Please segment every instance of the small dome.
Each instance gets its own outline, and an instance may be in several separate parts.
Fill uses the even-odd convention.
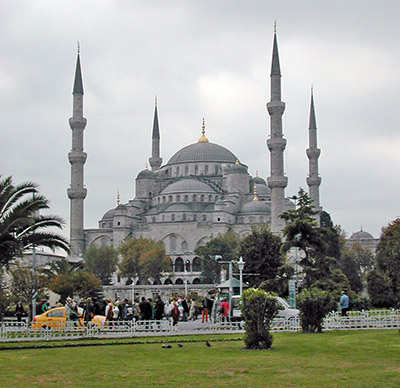
[[[258,185],[263,185],[267,186],[267,185],[266,181],[262,178],[258,176],[255,177],[251,180]],[[258,187],[257,188],[258,190]]]
[[[244,214],[270,214],[270,208],[268,204],[266,202],[257,200],[253,200],[243,205],[240,212]]]
[[[138,174],[136,179],[154,179],[156,178],[156,174],[153,171],[146,169],[144,170],[143,170]]]
[[[369,239],[374,239],[374,237],[369,233],[361,229],[360,231],[356,232],[355,232],[351,235],[350,240],[354,240]]]
[[[227,168],[226,171],[227,174],[236,173],[246,173],[247,175],[247,168],[246,166],[239,163],[235,163]]]
[[[123,211],[127,210],[126,206],[122,204],[119,204],[115,210],[125,210]]]
[[[169,185],[159,194],[161,195],[179,193],[216,193],[210,186],[203,182],[198,180],[192,179],[182,179]]]
[[[224,200],[220,199],[216,201],[215,205],[224,205],[225,204]]]
[[[262,197],[266,196],[270,196],[271,194],[271,192],[268,186],[264,184],[258,183],[256,183],[256,188],[258,196]],[[254,184],[253,186],[253,191],[254,189]]]
[[[116,212],[116,209],[114,208],[108,211],[103,215],[102,220],[109,220],[113,218]]]

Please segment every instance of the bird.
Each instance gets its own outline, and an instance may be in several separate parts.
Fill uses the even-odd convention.
[[[211,347],[211,345],[207,339],[205,342],[205,343],[207,347]]]
[[[166,348],[166,345],[164,344],[162,344],[162,348]]]
[[[171,348],[173,347],[169,344],[165,347],[167,348]]]
[[[178,345],[178,347],[182,348],[184,346],[180,343],[176,344]]]

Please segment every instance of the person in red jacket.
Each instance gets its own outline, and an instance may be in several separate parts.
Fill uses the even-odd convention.
[[[222,322],[229,321],[229,317],[230,309],[229,303],[227,300],[227,298],[224,298],[220,306],[220,310]]]

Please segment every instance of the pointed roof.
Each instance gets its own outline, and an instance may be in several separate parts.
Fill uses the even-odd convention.
[[[76,67],[75,77],[73,89],[73,93],[71,94],[84,94],[83,87],[82,76],[81,71],[80,60],[80,56],[78,51],[78,53]]]
[[[280,66],[279,57],[277,39],[277,35],[275,30],[274,36],[273,49],[272,61],[271,70],[271,76],[273,75],[277,75],[281,76]]]
[[[314,104],[313,93],[313,89],[311,89],[311,101],[310,110],[309,125],[309,129],[317,129],[316,122]]]
[[[155,99],[155,106],[153,124],[153,128],[152,139],[160,139],[159,128],[158,114],[157,107],[157,96]]]

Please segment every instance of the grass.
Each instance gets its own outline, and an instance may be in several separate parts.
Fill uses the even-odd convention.
[[[366,331],[339,331],[320,334],[274,333],[273,349],[260,351],[247,351],[237,335],[202,336],[129,339],[148,343],[130,344],[124,339],[119,346],[94,346],[59,348],[4,350],[0,352],[1,387],[51,387],[55,386],[76,387],[161,387],[165,386],[190,387],[377,387],[400,387],[400,337],[397,330],[370,330]],[[157,340],[171,341],[172,349],[162,349]],[[210,339],[211,347],[205,347],[205,338]],[[183,347],[179,348],[175,341],[182,341]]]

